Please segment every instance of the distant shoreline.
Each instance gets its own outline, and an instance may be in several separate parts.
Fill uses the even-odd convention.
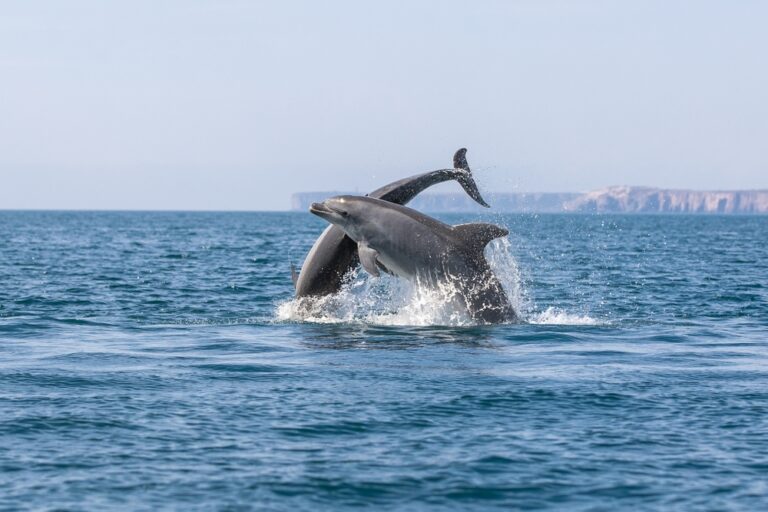
[[[485,196],[495,213],[562,214],[619,214],[768,215],[768,190],[705,191],[643,187],[615,186],[584,193],[484,192]],[[0,205],[0,214],[8,212],[22,212],[161,213],[271,213],[307,212],[310,204],[336,195],[347,194],[359,195],[359,192],[328,191],[324,192],[302,192],[291,195],[290,209],[280,210],[236,209],[210,209],[116,208],[112,209],[96,208],[4,208]],[[408,206],[430,213],[481,213],[490,211],[477,205],[465,194],[458,192],[436,194],[424,193],[416,197]]]
[[[42,214],[49,213],[75,214],[79,213],[88,214],[201,214],[269,214],[310,215],[308,211],[291,209],[275,210],[194,210],[124,209],[68,209],[64,208],[52,209],[22,209],[6,208],[0,210],[0,215],[18,213]],[[493,208],[489,210],[459,210],[454,208],[445,210],[421,210],[434,215],[468,213],[536,215],[604,215],[608,216],[612,215],[683,216],[729,216],[738,217],[763,216],[768,214],[761,212],[752,213],[684,212],[586,212],[564,211],[514,211],[500,210]],[[412,202],[409,206],[413,206]]]
[[[768,214],[768,190],[716,191],[707,191],[664,189],[648,187],[614,186],[583,193],[489,193],[485,194],[494,211],[509,213],[631,213],[682,214],[725,214],[757,215]],[[464,194],[460,193],[427,194],[416,197],[409,205],[419,210],[431,212],[472,212],[485,211]],[[310,204],[342,192],[305,192],[293,194],[291,201],[291,211],[306,211]]]

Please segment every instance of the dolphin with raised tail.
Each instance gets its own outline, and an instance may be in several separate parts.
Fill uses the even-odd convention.
[[[332,224],[318,238],[306,257],[300,273],[292,266],[291,270],[297,298],[313,296],[323,296],[336,293],[341,289],[345,275],[359,264],[359,260],[357,244],[350,239],[342,229]],[[369,197],[401,205],[405,205],[421,192],[433,185],[455,179],[473,200],[485,207],[489,207],[479,192],[466,159],[466,148],[461,148],[454,154],[453,161],[454,169],[441,169],[398,180],[371,192]]]
[[[500,282],[493,272],[484,256],[484,249],[491,240],[509,235],[507,229],[492,224],[475,223],[450,226],[410,208],[371,197],[340,196],[312,204],[310,212],[339,227],[356,243],[361,264],[368,273],[378,277],[382,271],[399,276],[411,281],[432,286],[444,283],[450,284],[461,304],[476,322],[491,324],[516,321],[517,316]]]

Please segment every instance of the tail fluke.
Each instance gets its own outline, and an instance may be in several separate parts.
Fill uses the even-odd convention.
[[[463,169],[471,172],[466,157],[467,148],[461,148],[454,153],[453,162],[453,167],[459,169]]]
[[[490,208],[490,206],[482,197],[471,173],[466,157],[467,148],[460,148],[454,155],[453,160],[454,168],[463,171],[456,178],[458,182],[469,196],[478,203],[486,208]]]

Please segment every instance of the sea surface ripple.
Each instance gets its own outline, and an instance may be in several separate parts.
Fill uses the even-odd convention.
[[[299,262],[325,224],[303,213],[5,212],[0,213],[0,510],[344,510],[368,505],[376,510],[766,510],[768,499],[768,217],[533,215],[485,216],[484,220],[506,224],[511,232],[509,243],[491,250],[526,321],[515,326],[423,325],[401,315],[389,322],[368,321],[357,303],[342,318],[301,319],[291,312],[290,261]],[[451,224],[472,220],[473,216],[441,215]],[[338,299],[362,302],[367,292]]]

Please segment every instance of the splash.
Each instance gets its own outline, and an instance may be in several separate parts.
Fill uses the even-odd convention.
[[[543,311],[537,311],[533,301],[528,294],[524,285],[524,280],[516,260],[513,255],[512,244],[508,238],[501,238],[491,242],[486,252],[486,257],[490,266],[501,282],[513,307],[523,322],[536,325],[600,325],[605,323],[587,315],[581,315],[567,312],[554,307],[548,307]]]
[[[385,275],[379,278],[371,278],[367,273],[357,270],[347,276],[346,283],[338,293],[320,298],[309,297],[291,300],[278,304],[275,315],[277,321],[304,322],[330,324],[356,324],[398,326],[469,326],[477,324],[462,305],[461,296],[455,286],[447,282],[434,287],[418,282],[413,283],[396,277]],[[532,301],[526,292],[520,269],[513,255],[511,242],[505,238],[492,241],[486,249],[485,256],[494,273],[502,284],[510,302],[522,322],[534,324],[596,325],[597,321],[587,316],[575,315],[549,308],[543,312],[536,312]]]
[[[523,286],[523,278],[516,260],[513,254],[512,245],[509,239],[505,237],[491,241],[485,251],[486,260],[494,273],[501,283],[510,303],[521,319],[525,319],[528,312],[533,309],[533,305]]]
[[[372,325],[432,326],[437,325],[457,326],[474,325],[473,321],[460,306],[456,289],[447,283],[434,288],[389,276],[373,279],[357,271],[339,293],[325,297],[315,298],[310,297],[292,300],[278,305],[276,319],[283,321],[298,321],[318,323],[358,323]]]
[[[528,323],[540,325],[581,325],[585,326],[596,325],[601,325],[604,323],[587,315],[579,315],[566,312],[553,307],[548,307],[545,311],[531,314],[527,319]]]

